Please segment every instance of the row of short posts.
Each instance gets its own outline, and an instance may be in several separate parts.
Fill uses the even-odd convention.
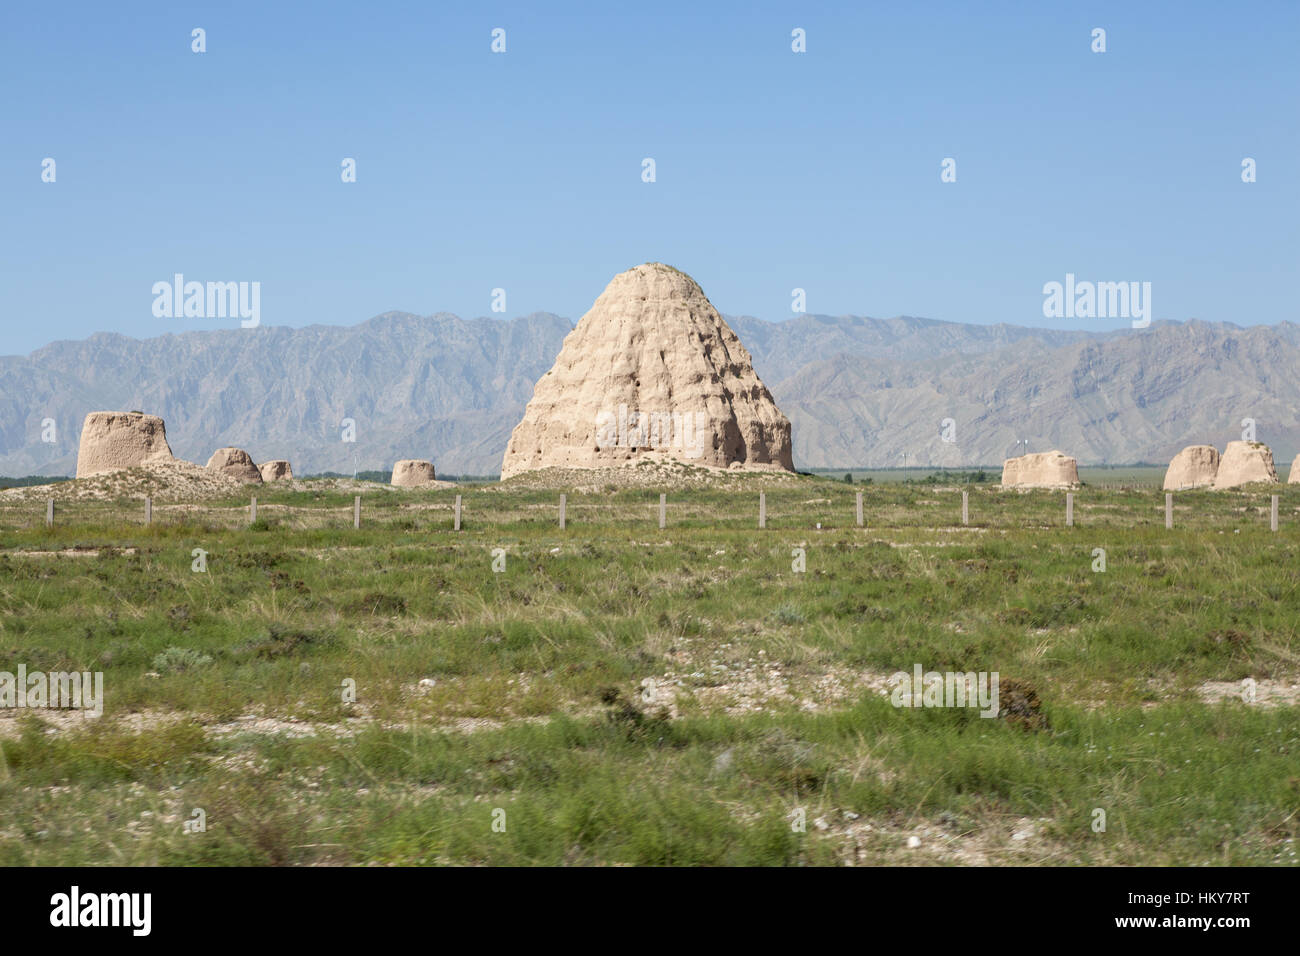
[[[1279,495],[1271,495],[1270,530],[1276,533],[1279,529]],[[1171,530],[1173,526],[1173,493],[1165,493],[1165,528]],[[1074,493],[1066,493],[1065,525],[1069,527],[1074,526]],[[760,491],[759,501],[758,527],[765,530],[767,522],[766,493]],[[860,490],[855,497],[855,518],[857,526],[864,527],[863,494]],[[460,531],[462,524],[462,495],[456,495],[454,506],[454,531]],[[666,513],[667,495],[661,492],[659,500],[658,522],[660,529],[666,529]],[[567,496],[561,493],[559,503],[559,530],[566,529]],[[962,490],[961,520],[963,525],[969,525],[969,493]],[[360,529],[361,511],[361,496],[354,496],[353,523],[354,529]],[[55,518],[55,499],[48,498],[45,524],[52,528]],[[146,497],[144,519],[146,526],[152,523],[153,505],[151,497]],[[256,523],[258,505],[256,495],[250,499],[250,523]]]
[[[462,496],[458,494],[454,498],[453,521],[453,530],[457,532],[461,531],[462,525]],[[353,523],[354,529],[360,529],[361,513],[361,496],[355,496],[353,507]],[[564,496],[561,495],[561,511],[560,518],[561,528],[564,528]],[[253,520],[256,520],[256,498],[253,498]]]
[[[1279,495],[1271,495],[1270,529],[1275,533],[1279,527]],[[1074,527],[1074,493],[1067,491],[1065,506],[1065,523],[1067,527]],[[759,492],[758,528],[765,529],[767,525],[766,492]],[[855,497],[855,519],[857,527],[864,527],[863,492],[857,491]],[[1173,494],[1167,493],[1165,497],[1165,524],[1167,529],[1173,529]],[[667,527],[666,516],[667,494],[661,493],[659,499],[658,523],[660,530]],[[559,500],[559,529],[565,530],[567,522],[567,494],[561,494]],[[963,526],[969,525],[969,491],[962,490],[961,521]],[[461,531],[462,496],[456,495],[454,507],[454,530]],[[360,528],[361,497],[354,498],[354,528]],[[51,498],[48,503],[47,523],[52,525],[54,502]],[[255,496],[251,504],[251,521],[256,521],[257,501]],[[151,499],[146,499],[146,524],[151,520]]]
[[[1276,533],[1279,529],[1279,495],[1272,495],[1270,505],[1270,531]],[[1165,493],[1165,528],[1170,531],[1173,527],[1173,493]]]

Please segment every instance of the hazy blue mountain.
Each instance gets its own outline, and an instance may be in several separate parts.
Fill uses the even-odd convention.
[[[1300,325],[1242,327],[1226,323],[1156,323],[1147,329],[1103,333],[963,324],[908,317],[885,319],[807,315],[774,324],[747,316],[728,319],[754,357],[756,368],[793,424],[796,463],[801,467],[998,464],[1024,438],[1032,451],[1059,448],[1086,463],[1164,461],[1185,444],[1239,439],[1242,418],[1255,418],[1258,438],[1271,444],[1281,466],[1300,449]],[[189,332],[139,340],[107,333],[51,344],[27,356],[0,357],[0,475],[73,473],[80,425],[88,410],[139,409],[163,416],[176,455],[200,463],[223,444],[244,447],[258,460],[287,456],[298,473],[386,468],[399,458],[430,458],[443,474],[493,474],[537,379],[550,367],[572,323],[546,312],[507,321],[392,312],[354,326],[269,327]],[[356,443],[341,441],[343,419],[356,421]],[[42,421],[55,421],[57,441],[42,443]],[[941,441],[942,420],[952,418],[954,443]]]

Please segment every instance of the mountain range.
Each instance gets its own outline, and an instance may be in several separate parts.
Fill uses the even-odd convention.
[[[1253,419],[1257,439],[1270,444],[1280,467],[1300,449],[1300,326],[1290,323],[1244,327],[1193,320],[1097,333],[1000,325],[972,325],[919,318],[802,315],[777,323],[746,316],[727,317],[792,426],[797,468],[996,465],[1019,450],[1061,449],[1084,464],[1163,463],[1187,443],[1223,444],[1243,436],[1243,419]],[[51,344],[26,356],[0,356],[0,475],[74,473],[79,429],[87,411],[136,409],[163,416],[175,455],[203,464],[215,448],[234,444],[258,459],[289,458],[298,474],[389,468],[397,458],[429,458],[443,475],[493,475],[537,380],[550,368],[572,323],[548,312],[507,320],[389,312],[354,326],[262,327],[169,334],[142,340],[110,333]],[[343,441],[346,419],[354,423],[355,442]]]

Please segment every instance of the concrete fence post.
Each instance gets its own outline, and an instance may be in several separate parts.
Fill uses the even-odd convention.
[[[1271,498],[1271,515],[1270,524],[1272,532],[1277,532],[1279,527],[1279,496],[1274,494]]]
[[[1066,499],[1066,526],[1071,528],[1074,524],[1074,494],[1067,492]]]
[[[968,491],[963,490],[962,495],[962,523],[964,526],[969,524],[969,495]]]
[[[659,513],[658,517],[659,523],[659,527],[661,530],[666,528],[666,493],[661,493],[659,500]]]
[[[863,504],[863,493],[859,490],[856,494],[855,514],[857,526],[861,527],[864,525]]]
[[[360,525],[361,505],[361,496],[354,496],[354,507],[353,511],[354,529],[359,529]]]
[[[455,498],[454,511],[454,530],[458,532],[461,530],[462,496],[458,494]]]
[[[565,530],[566,524],[566,510],[567,498],[566,494],[560,494],[559,511],[559,524],[560,530]]]
[[[148,496],[145,499],[145,524],[150,525],[152,521],[152,498]]]
[[[53,498],[47,499],[46,524],[48,527],[52,527],[54,523],[54,515],[55,507]]]
[[[1166,529],[1172,529],[1173,525],[1173,497],[1172,493],[1167,493],[1165,497],[1165,525]]]
[[[766,525],[766,501],[765,492],[760,492],[759,505],[759,518],[758,525],[760,529],[765,529]]]
[[[257,497],[252,495],[250,503],[250,523],[256,523],[257,519]]]

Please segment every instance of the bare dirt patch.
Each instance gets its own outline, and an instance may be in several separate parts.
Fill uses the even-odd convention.
[[[768,658],[762,650],[742,660],[729,659],[727,652],[733,645],[719,645],[710,660],[696,663],[690,652],[679,652],[678,658],[683,665],[640,680],[640,705],[649,712],[664,711],[670,719],[681,718],[686,702],[707,713],[722,712],[733,716],[763,711],[773,708],[796,708],[810,712],[822,711],[857,701],[865,692],[887,696],[891,689],[890,673],[831,666],[810,671],[807,667],[794,668]]]
[[[1211,681],[1201,684],[1198,689],[1199,696],[1207,703],[1217,703],[1227,700],[1237,700],[1249,705],[1268,708],[1280,706],[1295,706],[1300,699],[1300,680],[1258,680],[1249,685],[1244,681]]]

